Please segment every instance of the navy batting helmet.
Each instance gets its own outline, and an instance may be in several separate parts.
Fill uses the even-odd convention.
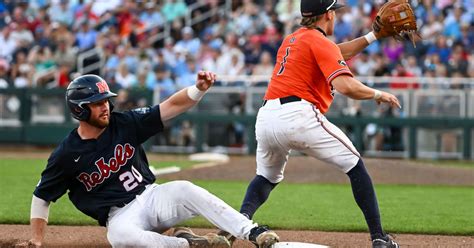
[[[105,80],[100,77],[96,75],[89,74],[78,77],[71,82],[68,87],[66,91],[66,101],[69,108],[73,117],[78,120],[83,121],[87,121],[90,117],[90,110],[87,106],[87,104],[96,102],[113,97],[118,95],[112,92],[111,92]],[[113,105],[109,100],[110,107],[110,111],[114,110],[113,109]]]

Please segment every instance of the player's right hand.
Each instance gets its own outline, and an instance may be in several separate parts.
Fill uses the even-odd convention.
[[[208,71],[199,71],[197,75],[196,87],[201,91],[207,91],[214,83],[216,79],[216,74]]]
[[[397,97],[387,92],[381,91],[382,94],[381,97],[376,100],[377,104],[383,103],[387,103],[391,105],[389,106],[396,107],[397,107],[401,109],[401,106]]]

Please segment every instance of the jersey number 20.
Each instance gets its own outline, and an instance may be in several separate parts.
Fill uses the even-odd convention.
[[[130,191],[139,185],[137,184],[143,181],[143,176],[138,172],[140,171],[136,170],[132,165],[131,167],[132,171],[127,171],[123,173],[119,176],[119,180],[124,183],[123,184],[123,185],[126,191]]]

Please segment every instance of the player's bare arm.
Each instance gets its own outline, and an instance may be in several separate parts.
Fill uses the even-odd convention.
[[[371,43],[366,37],[367,36],[362,36],[349,41],[337,44],[339,48],[344,59],[344,60],[348,60],[360,53],[364,49]]]
[[[360,100],[374,99],[378,103],[384,102],[389,104],[393,107],[401,108],[399,101],[395,96],[387,92],[377,90],[364,85],[359,81],[352,77],[347,75],[341,75],[332,80],[332,84],[338,92],[349,97],[353,99]]]
[[[16,245],[16,247],[41,247],[43,242],[49,214],[49,203],[33,195],[31,207],[31,215],[30,224],[32,235],[30,240]]]
[[[160,105],[160,109],[161,119],[164,121],[168,120],[186,111],[195,105],[202,97],[209,88],[214,84],[216,77],[214,73],[206,71],[202,71],[197,74],[196,84],[187,88],[181,90],[173,95],[162,103]]]

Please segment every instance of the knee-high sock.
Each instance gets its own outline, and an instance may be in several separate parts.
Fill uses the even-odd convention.
[[[346,174],[349,176],[352,188],[353,193],[355,200],[362,211],[365,217],[371,236],[372,240],[378,238],[384,238],[385,234],[382,228],[379,211],[378,204],[375,191],[370,177],[363,163],[362,159],[360,159],[355,167]]]
[[[264,176],[257,175],[250,183],[247,190],[244,200],[242,204],[240,212],[245,215],[251,220],[256,211],[267,199],[270,193],[277,184],[269,182]]]

